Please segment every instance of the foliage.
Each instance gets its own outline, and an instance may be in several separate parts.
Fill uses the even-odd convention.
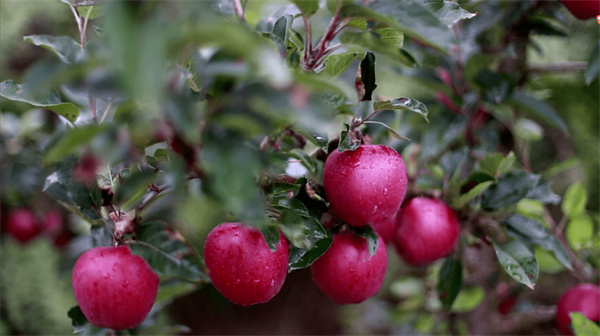
[[[327,228],[328,205],[321,183],[323,164],[331,150],[354,150],[364,143],[383,143],[402,153],[409,177],[408,197],[424,195],[439,198],[455,209],[461,222],[461,238],[452,256],[419,270],[392,264],[379,297],[348,314],[380,304],[386,327],[350,326],[366,333],[457,333],[522,332],[522,324],[478,326],[475,311],[484,311],[503,298],[499,288],[509,286],[519,293],[535,293],[537,282],[563,272],[580,281],[597,281],[600,251],[597,180],[597,148],[597,120],[587,119],[598,113],[598,38],[588,33],[572,37],[591,45],[579,61],[589,61],[578,75],[553,75],[550,66],[530,61],[547,51],[541,41],[551,38],[565,44],[567,31],[595,27],[569,21],[558,1],[350,1],[346,0],[269,2],[269,6],[232,0],[159,2],[64,1],[64,11],[72,11],[78,31],[70,30],[63,36],[28,34],[22,42],[47,50],[44,58],[28,67],[22,79],[2,78],[2,210],[52,199],[73,214],[70,231],[79,235],[69,261],[93,245],[130,244],[133,252],[142,255],[161,278],[162,299],[144,325],[130,333],[165,332],[151,329],[161,309],[177,298],[205,286],[209,281],[201,258],[205,235],[222,221],[240,221],[258,227],[271,247],[279,240],[279,229],[290,242],[290,272],[308,267],[331,246],[333,230]],[[22,307],[7,288],[37,277],[18,273],[19,256],[11,256],[7,261],[16,271],[3,275],[3,293],[9,324],[19,332],[40,333],[36,326],[23,323]],[[78,332],[105,333],[92,327],[73,309],[70,315]],[[50,314],[37,320],[57,325],[42,331],[64,333],[64,321]],[[63,298],[41,296],[40,310],[55,301],[61,315],[68,313]],[[519,308],[525,319],[542,303],[524,294],[526,302]],[[370,242],[378,240],[370,228],[365,235]],[[49,273],[55,261],[38,266]],[[38,252],[35,244],[21,251]],[[18,250],[11,242],[2,248]]]

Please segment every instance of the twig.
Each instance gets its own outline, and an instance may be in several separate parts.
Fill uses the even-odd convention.
[[[97,115],[96,102],[95,98],[90,95],[88,91],[88,98],[90,109],[94,123],[97,123],[98,121]]]
[[[245,22],[245,19],[244,8],[242,5],[240,0],[232,0],[233,2],[234,9],[237,16],[241,22]]]
[[[587,68],[587,63],[582,61],[577,61],[573,62],[563,62],[542,64],[528,65],[528,72],[545,72],[566,71],[576,71],[583,70]]]
[[[144,199],[138,208],[139,211],[141,211],[155,198],[164,191],[168,189],[168,187],[166,186],[160,186],[160,187],[153,185],[149,186],[149,190],[150,188],[152,193]]]

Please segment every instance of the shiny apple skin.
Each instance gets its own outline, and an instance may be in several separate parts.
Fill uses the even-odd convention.
[[[562,335],[574,335],[570,328],[571,323],[570,312],[579,312],[589,319],[597,323],[600,319],[600,287],[589,283],[587,284],[580,284],[573,287],[566,291],[560,298],[557,304],[556,323],[558,329]]]
[[[581,20],[585,20],[593,18],[600,14],[600,0],[560,0],[563,4],[569,11],[572,15]]]

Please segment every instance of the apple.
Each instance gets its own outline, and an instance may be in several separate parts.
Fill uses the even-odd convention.
[[[589,319],[597,323],[600,321],[600,287],[592,284],[580,284],[571,288],[562,295],[558,301],[556,315],[556,321],[557,327],[561,334],[566,335],[573,335],[573,334],[570,328],[571,322],[570,312],[579,312]]]
[[[134,328],[143,322],[151,310],[156,299],[159,283],[159,278],[143,258],[136,255],[132,255],[129,246],[119,246],[117,247],[98,247],[88,250],[79,257],[74,266],[72,276],[72,285],[75,298],[81,310],[89,322],[98,327],[113,329],[117,330]]]
[[[379,222],[373,223],[370,225],[383,240],[387,244],[391,242],[395,229],[396,219],[396,215],[395,215]]]
[[[56,209],[50,209],[45,213],[43,218],[41,222],[41,229],[43,234],[51,238],[59,236],[63,230],[63,220],[62,215],[60,211]]]
[[[598,15],[600,15],[600,0],[561,0],[564,6],[570,11],[572,15],[581,20],[585,20],[587,19],[594,18]]]
[[[37,236],[40,232],[40,231],[35,214],[30,210],[26,208],[15,209],[9,210],[6,221],[6,224],[4,228],[5,232],[7,233],[21,243],[26,243]]]
[[[387,252],[384,241],[378,236],[378,245],[375,253],[370,257],[367,239],[349,232],[343,232],[335,235],[334,234],[332,246],[310,266],[313,279],[319,289],[332,300],[339,304],[359,303],[375,295],[380,289],[383,282],[387,267]]]
[[[288,271],[289,255],[289,245],[284,236],[280,233],[280,239],[275,251],[271,251],[261,233],[258,229],[247,226],[241,223],[222,223],[214,228],[207,236],[204,248],[204,256],[208,274],[217,290],[231,302],[244,306],[267,302],[279,292],[283,285]]]
[[[397,216],[396,228],[393,238],[393,243],[398,253],[405,263],[414,266],[419,266],[427,264],[446,256],[452,252],[458,240],[460,229],[458,220],[453,210],[440,200],[423,197],[418,197],[410,200],[404,205]]]
[[[323,184],[326,196],[330,204],[330,211],[339,218],[352,226],[361,226],[371,223],[377,223],[387,219],[394,215],[400,207],[406,193],[407,185],[407,179],[405,166],[401,156],[394,149],[381,145],[362,145],[354,151],[333,151],[326,160],[323,171]]]

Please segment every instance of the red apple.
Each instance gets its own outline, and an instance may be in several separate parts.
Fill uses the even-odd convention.
[[[362,226],[369,223],[378,223],[394,215],[401,205],[406,193],[407,183],[406,169],[401,156],[394,149],[381,145],[362,145],[357,150],[340,152],[336,150],[331,153],[327,159],[323,171],[323,184],[326,196],[330,204],[330,210],[338,217],[347,223],[354,226]]]
[[[570,312],[579,312],[589,319],[597,323],[600,321],[600,287],[592,284],[580,284],[573,287],[563,294],[560,298],[557,305],[556,320],[557,327],[561,334],[566,335],[573,335],[573,334],[570,328],[571,322]]]
[[[60,211],[56,209],[51,209],[45,213],[43,218],[41,222],[41,229],[44,235],[52,238],[60,235],[63,230],[63,220],[62,215]]]
[[[359,303],[377,294],[383,282],[387,266],[387,252],[384,242],[380,236],[378,240],[378,246],[375,254],[370,257],[366,238],[347,232],[342,232],[334,236],[332,245],[324,254],[311,265],[311,269],[313,280],[321,291],[338,304]]]
[[[156,299],[159,283],[159,278],[143,258],[132,254],[128,246],[120,246],[118,247],[97,247],[89,250],[80,256],[74,266],[72,277],[72,284],[75,298],[81,310],[90,323],[98,327],[120,330],[133,328],[142,323],[149,313]]]
[[[585,20],[587,19],[594,18],[598,15],[600,15],[600,0],[561,0],[564,6],[570,11],[572,15],[581,20]]]
[[[424,265],[444,257],[452,252],[458,240],[460,228],[458,220],[453,210],[449,208],[446,204],[439,200],[423,197],[418,197],[410,200],[405,204],[398,214],[396,228],[393,239],[393,243],[398,253],[407,264],[415,266]]]
[[[394,233],[396,221],[396,215],[395,215],[382,221],[376,223],[372,223],[371,226],[383,240],[387,245],[391,241]]]
[[[35,214],[30,210],[26,208],[20,208],[18,209],[9,210],[6,221],[7,221],[4,229],[6,233],[22,243],[26,243],[37,236],[40,231]]]
[[[241,223],[223,223],[214,228],[207,236],[204,248],[204,256],[209,275],[215,288],[226,298],[236,304],[244,306],[267,302],[277,294],[283,285],[288,271],[289,255],[289,245],[284,236],[280,234],[280,240],[275,251],[271,251],[260,231],[255,228],[249,227]]]

